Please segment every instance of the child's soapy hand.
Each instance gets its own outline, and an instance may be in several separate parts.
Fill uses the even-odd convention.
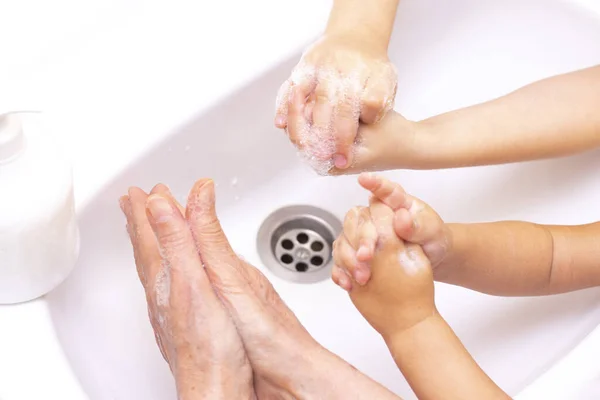
[[[354,160],[354,145],[360,120],[366,124],[372,124],[382,119],[393,107],[397,84],[397,75],[395,67],[390,63],[385,50],[380,46],[373,44],[366,34],[356,38],[356,35],[326,34],[306,51],[288,79],[281,87],[277,97],[276,126],[286,130],[291,140],[300,150],[312,167],[321,174],[326,174],[334,166],[341,170],[350,167]]]
[[[357,308],[369,323],[385,338],[405,330],[435,314],[433,273],[430,262],[419,245],[405,242],[398,237],[394,230],[395,210],[377,198],[372,198],[369,207],[356,207],[349,211],[345,219],[343,232],[334,244],[334,258],[335,264],[332,274],[333,281],[350,292],[350,297]],[[357,263],[355,255],[358,248],[362,257],[364,250],[370,253],[371,278],[366,285],[353,284],[346,271],[350,270],[349,265]]]
[[[393,212],[390,222],[394,232],[401,240],[421,246],[434,269],[441,264],[448,253],[452,244],[452,237],[451,232],[439,216],[429,205],[405,192],[400,185],[382,177],[368,173],[364,173],[359,176],[358,180],[361,186],[372,193],[372,201],[376,200],[388,206]],[[368,223],[364,223],[364,218],[357,218],[355,214],[347,213],[346,220],[346,226],[361,225],[357,246],[347,246],[337,249],[338,256],[345,261],[339,267],[353,280],[349,284],[365,285],[371,277],[372,269],[372,263],[378,238],[374,233]]]

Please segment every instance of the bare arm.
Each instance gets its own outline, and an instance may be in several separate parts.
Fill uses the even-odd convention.
[[[351,168],[343,170],[334,168],[329,172],[334,175],[394,169],[426,170],[509,163],[564,156],[600,147],[600,65],[543,80],[529,85],[507,95],[485,103],[453,111],[418,122],[408,121],[396,112],[389,112],[381,122],[371,125],[361,124],[358,134],[359,144],[355,150],[355,161]]]
[[[326,30],[326,34],[353,34],[366,35],[374,39],[374,43],[380,44],[382,50],[387,51],[393,27],[399,0],[378,0],[374,1],[358,0],[334,0],[328,23]]]
[[[545,226],[522,222],[500,222],[480,224],[448,224],[452,239],[452,247],[447,257],[436,269],[436,279],[443,282],[458,285],[489,294],[507,296],[540,295],[556,294],[600,285],[600,222],[582,226]]]
[[[419,399],[428,400],[442,399],[453,400],[486,399],[491,400],[510,399],[483,371],[464,347],[450,327],[438,313],[414,326],[391,337],[385,338],[387,344],[398,366]]]
[[[418,123],[425,133],[417,151],[421,153],[422,159],[417,167],[429,169],[509,163],[569,155],[600,146],[600,66],[553,77],[534,83],[493,101],[447,113]]]

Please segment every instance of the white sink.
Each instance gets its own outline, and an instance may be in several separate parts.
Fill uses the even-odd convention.
[[[235,250],[261,268],[255,241],[260,224],[271,212],[283,206],[301,204],[322,207],[341,218],[352,205],[365,204],[367,197],[351,177],[319,177],[302,165],[284,134],[272,126],[275,93],[298,59],[299,53],[208,111],[183,124],[183,128],[166,133],[162,143],[129,166],[81,212],[81,254],[78,266],[67,281],[47,297],[56,332],[73,369],[91,400],[176,399],[170,372],[156,347],[146,311],[145,298],[137,278],[130,246],[116,200],[133,184],[149,190],[157,182],[165,182],[182,201],[197,177],[213,177],[217,183],[219,215]],[[396,109],[409,118],[417,119],[496,97],[523,85],[548,76],[600,63],[600,20],[583,11],[556,1],[509,1],[458,0],[447,2],[404,0],[401,7],[391,51],[392,60],[398,67],[400,78]],[[437,286],[437,306],[483,368],[511,395],[517,394],[580,342],[600,322],[599,289],[545,298],[496,298],[441,284]],[[600,152],[565,159],[506,166],[438,171],[399,171],[386,174],[429,203],[447,220],[462,222],[507,219],[525,219],[543,223],[577,224],[600,219]],[[414,397],[380,339],[356,311],[345,294],[329,281],[308,285],[285,282],[263,269],[283,298],[318,341],[406,399]]]

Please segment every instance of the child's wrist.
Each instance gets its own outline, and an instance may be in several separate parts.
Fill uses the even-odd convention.
[[[471,129],[453,115],[460,117],[461,113],[457,112],[450,112],[416,122],[417,129],[419,136],[418,149],[423,166],[423,169],[434,169],[457,168],[466,167],[474,165],[473,156],[477,149],[474,145],[477,141],[465,140],[465,133]]]
[[[370,51],[369,54],[373,54],[383,59],[387,59],[389,42],[390,38],[377,32],[376,29],[369,26],[358,26],[346,23],[328,25],[324,33],[324,38],[333,39],[338,43],[342,43],[347,46]]]
[[[392,120],[389,128],[394,130],[394,138],[393,149],[397,152],[393,156],[394,168],[399,169],[428,170],[440,168],[440,148],[441,144],[435,127],[428,124],[422,121],[415,122],[411,121],[395,123],[393,119],[400,118],[403,120],[402,116],[392,111],[390,116]],[[397,126],[401,126],[404,128],[398,131]]]
[[[405,343],[411,343],[407,339],[415,335],[416,332],[426,329],[433,324],[437,323],[437,320],[442,319],[441,315],[434,306],[431,314],[421,319],[416,320],[386,332],[379,332],[390,349],[399,346],[401,346]]]
[[[380,49],[386,53],[388,48],[392,33],[398,0],[386,0],[384,4],[379,4],[375,7],[369,3],[364,3],[359,7],[348,8],[334,5],[329,17],[326,27],[325,33],[344,36],[351,36],[363,41],[367,37],[374,48]],[[365,9],[357,9],[363,7]]]
[[[376,154],[376,159],[372,162],[377,165],[379,170],[404,169],[410,169],[414,170],[427,169],[430,163],[429,159],[433,158],[431,134],[428,127],[418,122],[408,120],[394,110],[390,110],[383,120],[374,125],[364,126],[364,130],[371,129],[378,130],[370,134],[374,137],[377,133],[380,138],[381,142],[376,143],[374,154]]]
[[[461,249],[464,247],[461,244],[463,239],[462,230],[463,224],[449,223],[445,223],[444,226],[445,233],[448,245],[446,252],[446,254],[440,263],[434,267],[433,272],[434,276],[434,280],[444,282],[452,275],[456,267],[461,265],[462,261]]]

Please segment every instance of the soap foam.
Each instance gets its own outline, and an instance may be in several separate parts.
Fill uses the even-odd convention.
[[[419,258],[417,250],[406,248],[399,252],[398,257],[399,262],[401,266],[407,274],[412,276],[415,275],[424,267],[424,263]]]
[[[156,276],[155,284],[154,286],[156,297],[157,307],[169,307],[170,290],[171,282],[170,271],[170,267],[167,262],[163,262]]]
[[[320,175],[327,175],[334,166],[333,158],[336,152],[336,131],[335,122],[339,116],[340,105],[350,104],[352,120],[356,121],[357,128],[360,114],[360,80],[357,72],[342,77],[338,71],[327,68],[322,68],[317,71],[316,84],[326,90],[326,95],[332,107],[332,113],[329,123],[324,126],[316,126],[312,120],[312,116],[304,122],[304,126],[298,134],[298,138],[301,148],[299,152],[303,160]],[[292,74],[293,79],[314,79],[312,69],[301,69],[297,72]]]
[[[326,90],[326,95],[333,109],[330,123],[326,126],[314,126],[311,116],[306,116],[303,126],[297,134],[300,149],[298,154],[306,163],[320,175],[327,175],[334,166],[333,158],[336,153],[336,130],[335,123],[338,119],[340,106],[349,107],[350,116],[358,128],[362,105],[362,98],[368,86],[374,88],[376,93],[383,96],[382,108],[377,117],[378,121],[393,108],[397,87],[397,70],[389,61],[372,61],[368,64],[351,52],[340,54],[336,57],[343,59],[342,65],[352,65],[352,72],[341,72],[337,68],[317,67],[305,61],[305,55],[291,73],[290,77],[279,89],[276,100],[277,114],[288,115],[289,106],[293,93],[292,88],[299,86],[308,89]],[[354,141],[353,151],[355,151],[359,138]],[[309,48],[305,54],[311,52]],[[348,113],[347,109],[343,112]]]
[[[397,93],[398,75],[396,67],[391,62],[380,62],[379,66],[380,72],[379,77],[375,82],[371,77],[370,81],[370,85],[377,88],[378,93],[382,94],[383,98],[382,108],[380,110],[377,116],[376,123],[385,117],[386,114],[394,108],[395,98]]]

